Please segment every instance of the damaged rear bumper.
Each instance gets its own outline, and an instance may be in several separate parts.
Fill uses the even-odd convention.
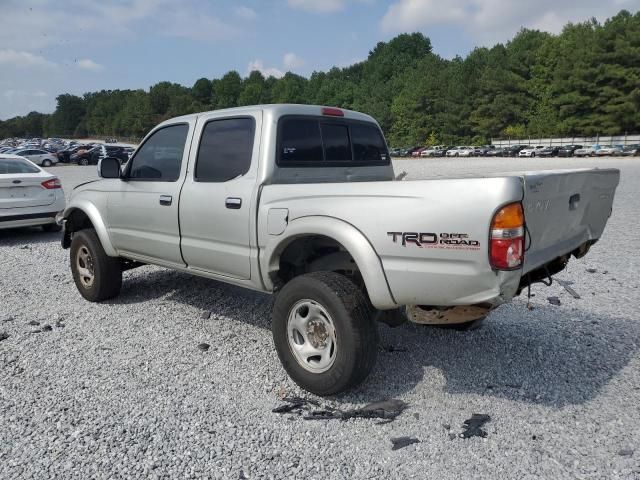
[[[426,325],[438,325],[467,323],[485,318],[495,306],[488,304],[483,304],[479,305],[442,307],[415,305],[417,306],[407,306],[406,309],[407,318],[414,323]]]

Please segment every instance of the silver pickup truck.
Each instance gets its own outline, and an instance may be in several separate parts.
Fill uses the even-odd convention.
[[[117,159],[104,158],[98,167],[101,179],[77,186],[59,222],[64,226],[63,247],[70,248],[71,268],[78,290],[87,300],[96,302],[117,296],[121,288],[123,271],[147,263],[275,294],[272,329],[276,350],[287,373],[303,388],[320,395],[336,394],[365,380],[375,362],[377,351],[377,320],[396,325],[405,320],[430,325],[474,326],[493,309],[510,300],[533,283],[543,281],[564,269],[571,256],[582,257],[601,236],[611,210],[620,171],[612,169],[566,170],[498,174],[486,177],[396,181],[387,146],[376,120],[364,114],[330,107],[291,105],[263,105],[195,114],[167,120],[151,131],[122,170]]]

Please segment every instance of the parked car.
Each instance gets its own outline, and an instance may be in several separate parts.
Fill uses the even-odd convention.
[[[85,150],[91,148],[86,145],[82,145],[78,144],[79,145],[72,146],[68,148],[61,150],[57,152],[57,156],[60,162],[67,163],[71,161],[70,157],[74,154],[79,152],[81,150]]]
[[[504,148],[500,147],[495,147],[495,148],[488,150],[485,154],[485,156],[490,157],[500,157],[505,156],[504,153]]]
[[[577,157],[596,156],[598,150],[602,148],[600,144],[595,144],[593,145],[581,148],[574,150],[573,154]]]
[[[496,148],[494,145],[482,145],[484,146],[474,147],[474,155],[483,157],[484,156],[488,156],[488,153]]]
[[[605,145],[600,148],[596,153],[597,156],[610,156],[621,155],[622,151],[624,147],[621,145]]]
[[[519,157],[535,157],[541,150],[545,148],[544,146],[540,145],[536,146],[529,146],[519,151],[518,154]]]
[[[515,145],[511,145],[503,148],[503,156],[509,156],[513,157],[518,156],[519,152],[523,149],[527,147],[527,145],[521,145],[517,144]]]
[[[428,149],[429,147],[424,146],[426,147],[421,147],[412,151],[411,156],[412,157],[420,157],[422,156],[422,152]]]
[[[439,146],[441,147],[436,147],[433,151],[432,156],[435,157],[445,157],[448,150],[455,147],[451,146]]]
[[[411,157],[414,151],[418,150],[419,149],[423,147],[415,146],[417,147],[412,147],[404,150],[402,156],[405,157]]]
[[[560,147],[558,146],[547,146],[542,149],[538,152],[536,154],[541,157],[554,157],[558,156],[558,151],[559,153]]]
[[[467,146],[457,146],[447,151],[446,156],[449,157],[469,157],[474,155],[474,148]]]
[[[34,226],[41,226],[46,232],[59,231],[60,227],[55,221],[55,216],[65,208],[65,196],[58,178],[42,169],[34,163],[23,157],[7,154],[0,154],[0,229]]]
[[[620,154],[623,156],[640,156],[640,144],[635,144],[631,145],[625,146]]]
[[[573,156],[575,151],[579,149],[582,149],[584,147],[581,145],[566,145],[559,148],[558,152],[558,156],[561,157],[571,157]]]
[[[126,163],[129,159],[129,155],[125,149],[125,148],[121,146],[116,146],[106,145],[102,147],[101,157],[99,158],[112,157],[116,158],[122,163],[120,164]]]
[[[25,158],[36,164],[45,167],[49,167],[54,165],[58,163],[58,157],[51,153],[41,149],[29,148],[24,149],[16,149],[11,153]]]
[[[154,264],[269,293],[276,292],[271,325],[275,348],[285,370],[300,387],[319,395],[334,395],[361,383],[373,368],[378,350],[376,319],[397,324],[408,319],[416,323],[473,324],[532,284],[564,270],[571,256],[582,257],[600,237],[610,216],[620,171],[608,169],[503,174],[471,178],[395,181],[393,166],[379,125],[368,115],[340,109],[308,105],[265,105],[187,115],[163,122],[149,133],[123,171],[117,159],[105,158],[100,165],[101,180],[77,186],[60,220],[64,227],[62,246],[69,249],[71,271],[79,293],[88,301],[99,302],[119,295],[123,271],[144,264]]]
[[[118,142],[117,138],[112,137],[109,137],[105,138],[104,142],[107,144],[117,143]]]
[[[95,146],[87,150],[81,149],[76,153],[70,156],[70,161],[79,165],[97,165],[100,159],[104,157],[103,152],[101,146]]]
[[[431,146],[421,152],[421,156],[424,157],[431,157],[435,156],[435,152],[441,149],[445,146],[439,145],[437,146]]]

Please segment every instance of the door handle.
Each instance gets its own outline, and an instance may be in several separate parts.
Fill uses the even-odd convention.
[[[172,196],[170,195],[160,195],[159,200],[160,205],[165,206],[170,206],[172,203]]]
[[[242,198],[228,197],[225,201],[226,208],[231,209],[240,209],[242,204]]]

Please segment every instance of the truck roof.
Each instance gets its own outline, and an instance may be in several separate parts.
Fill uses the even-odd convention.
[[[264,104],[260,105],[256,105],[216,110],[215,113],[223,113],[231,115],[252,111],[259,109],[266,113],[270,113],[276,117],[287,115],[304,115],[323,116],[322,109],[327,108],[337,108],[344,113],[344,118],[359,120],[377,123],[374,118],[366,114],[337,107],[314,105],[290,104]],[[178,120],[189,120],[194,119],[201,115],[214,112],[214,111],[205,111],[172,118],[161,123],[172,123]]]

